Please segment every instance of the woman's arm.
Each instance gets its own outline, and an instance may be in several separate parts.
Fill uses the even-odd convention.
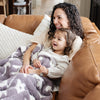
[[[27,69],[30,65],[31,52],[32,52],[35,47],[36,47],[37,43],[33,43],[26,51],[24,54],[23,59],[23,64],[21,69],[20,72],[25,73],[27,73]]]

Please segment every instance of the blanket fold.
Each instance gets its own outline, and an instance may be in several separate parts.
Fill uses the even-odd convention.
[[[22,46],[18,48],[17,51],[16,51],[10,56],[6,59],[2,60],[0,60],[0,100],[50,100],[52,99],[52,95],[51,91],[52,92],[54,88],[53,81],[50,81],[52,80],[46,77],[40,76],[36,74],[31,74],[19,73],[19,71],[22,66],[22,58],[24,53],[27,49],[29,47]],[[38,45],[34,50],[32,53],[33,54],[38,51],[41,51],[43,47],[43,46]]]

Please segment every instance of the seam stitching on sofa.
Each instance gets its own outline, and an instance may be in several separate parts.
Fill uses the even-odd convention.
[[[91,49],[91,47],[92,46],[88,45],[90,50],[91,55],[93,59],[93,61],[96,67],[97,67],[96,61],[95,61],[93,53]]]

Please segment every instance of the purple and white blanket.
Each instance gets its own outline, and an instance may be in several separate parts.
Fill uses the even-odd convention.
[[[36,74],[29,74],[19,73],[19,71],[22,66],[22,58],[24,53],[27,48],[27,47],[22,46],[24,47],[19,47],[16,52],[14,52],[11,56],[6,59],[2,60],[0,60],[0,100],[51,100],[52,98],[52,93],[51,93],[54,88],[53,81],[50,81],[52,80],[46,77],[40,76]],[[39,47],[32,52],[34,53],[42,49],[42,47]]]

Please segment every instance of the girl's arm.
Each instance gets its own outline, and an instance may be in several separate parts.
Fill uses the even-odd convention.
[[[27,69],[30,65],[31,52],[32,52],[35,47],[36,47],[37,43],[33,43],[26,51],[24,54],[23,59],[23,64],[21,69],[20,72],[25,73],[27,73]]]
[[[69,65],[70,64],[66,61],[67,62],[61,62],[56,65],[57,66],[51,66],[49,69],[48,67],[48,72],[47,76],[50,78],[61,78]]]

